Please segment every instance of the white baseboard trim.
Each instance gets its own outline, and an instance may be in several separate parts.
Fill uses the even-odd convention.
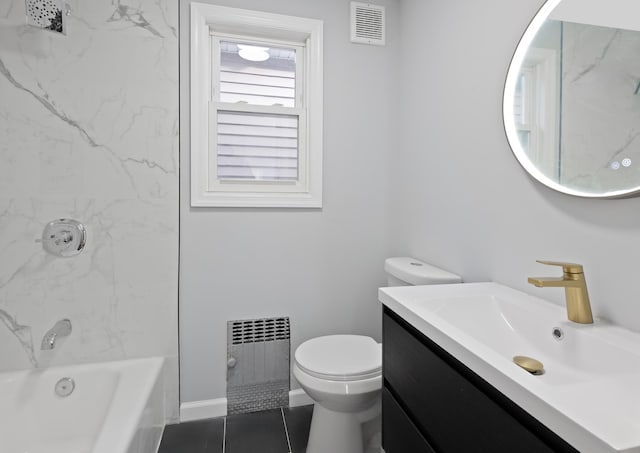
[[[227,398],[218,398],[216,399],[204,400],[182,403],[180,406],[180,422],[185,422],[203,419],[219,417],[227,415]],[[290,407],[303,406],[313,404],[313,400],[301,389],[296,389],[289,392],[289,403]]]
[[[301,389],[294,389],[289,392],[289,403],[290,407],[302,406],[307,405],[314,404],[314,401]]]
[[[225,416],[227,415],[227,398],[218,398],[216,399],[204,400],[182,403],[180,406],[180,421],[183,422]]]

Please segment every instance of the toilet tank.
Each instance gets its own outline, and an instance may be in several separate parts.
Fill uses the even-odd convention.
[[[409,257],[392,257],[385,260],[384,268],[387,275],[387,286],[423,285],[458,283],[462,282],[461,277],[457,275],[416,259]]]

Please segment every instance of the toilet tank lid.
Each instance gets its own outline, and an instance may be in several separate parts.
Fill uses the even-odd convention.
[[[385,259],[385,272],[403,281],[413,285],[443,284],[452,283],[460,283],[462,280],[460,276],[444,270],[435,266],[410,257],[394,257]]]

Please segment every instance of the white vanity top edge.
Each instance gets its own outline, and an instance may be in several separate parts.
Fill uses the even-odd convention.
[[[578,450],[585,453],[617,452],[640,453],[640,405],[635,409],[634,401],[640,401],[640,375],[632,375],[639,384],[637,397],[621,403],[624,407],[619,410],[598,391],[598,385],[586,385],[579,389],[572,389],[568,386],[552,388],[548,385],[540,385],[539,377],[529,374],[490,348],[439,316],[436,310],[425,309],[423,302],[428,299],[432,302],[450,297],[493,296],[497,295],[505,298],[516,297],[546,310],[558,310],[559,323],[567,322],[565,309],[547,301],[493,282],[443,285],[391,287],[379,288],[379,300],[386,306],[465,365]],[[625,349],[630,349],[640,338],[631,333],[630,340],[622,334]],[[603,408],[602,417],[593,416],[587,405],[598,405]],[[630,421],[628,415],[637,412],[638,418]],[[595,325],[584,326],[579,325],[579,329],[593,329]],[[580,392],[585,392],[584,398],[577,398]],[[630,422],[634,429],[627,429]],[[607,329],[618,329],[612,325]],[[599,385],[607,385],[606,380]],[[627,428],[619,427],[620,423]],[[604,423],[598,422],[599,417]],[[635,354],[640,353],[637,348]]]

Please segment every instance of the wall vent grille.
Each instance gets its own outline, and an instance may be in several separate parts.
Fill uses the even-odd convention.
[[[233,321],[231,326],[232,334],[232,344],[237,345],[247,343],[262,342],[280,340],[286,340],[290,338],[289,317],[283,317],[281,318],[268,318],[249,320]]]
[[[385,45],[385,7],[366,3],[351,2],[351,42],[375,45]]]

